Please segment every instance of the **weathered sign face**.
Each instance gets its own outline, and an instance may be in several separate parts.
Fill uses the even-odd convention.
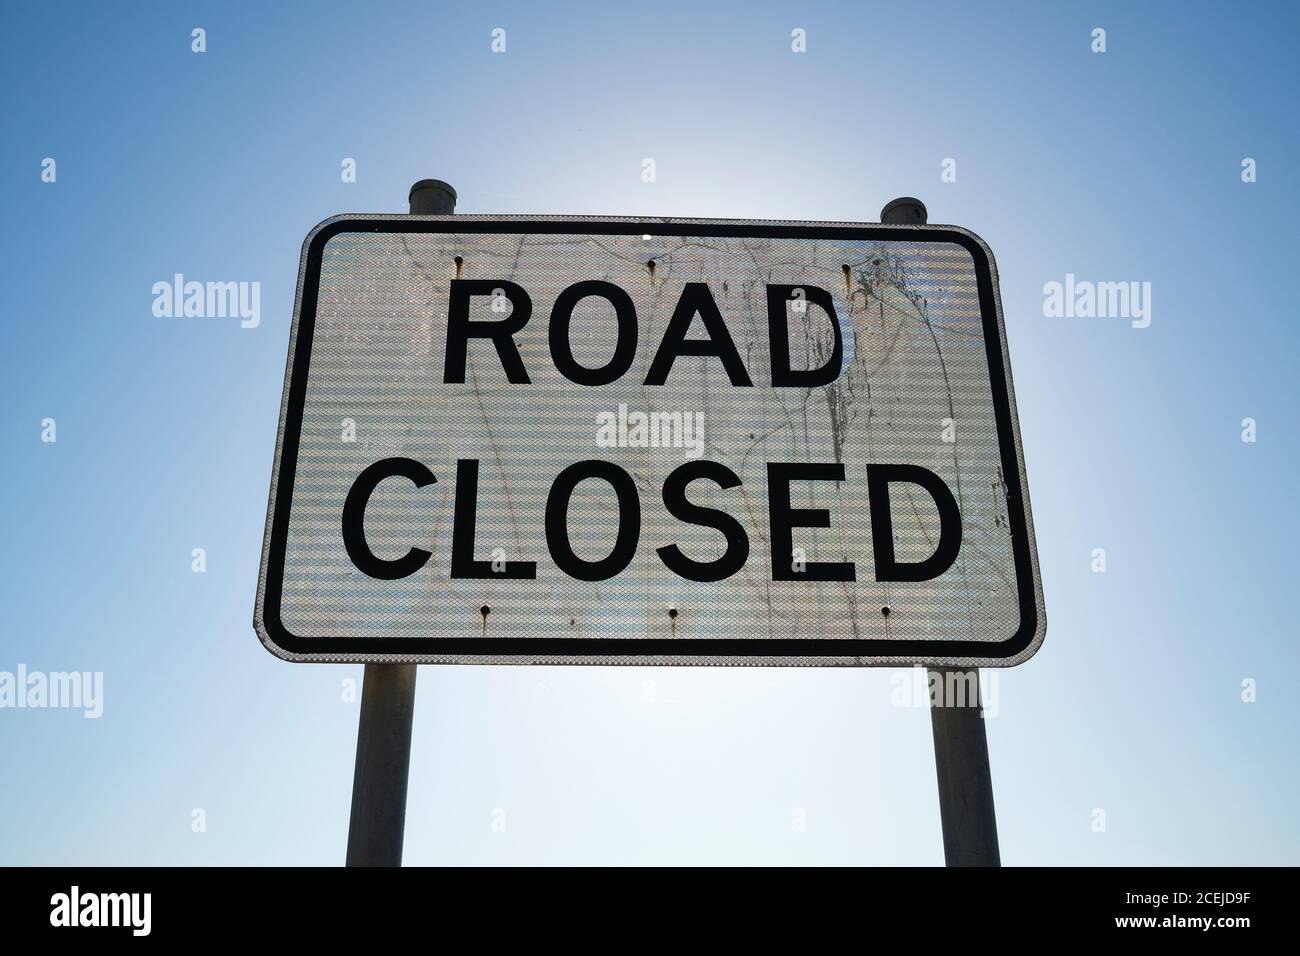
[[[295,661],[898,665],[1007,665],[1027,660],[1042,641],[1045,619],[996,278],[990,254],[978,237],[951,227],[600,218],[344,216],[319,225],[304,246],[255,616],[256,631],[271,652]]]

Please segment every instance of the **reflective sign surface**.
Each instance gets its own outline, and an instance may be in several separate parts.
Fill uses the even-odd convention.
[[[741,664],[1015,664],[1031,656],[1042,639],[1045,622],[995,271],[983,242],[955,227],[593,218],[349,216],[323,222],[305,242],[254,624],[265,645],[287,660],[345,661]]]

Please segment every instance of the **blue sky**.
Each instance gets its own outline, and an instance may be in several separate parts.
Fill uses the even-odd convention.
[[[0,347],[6,529],[0,552],[0,670],[103,671],[104,716],[92,721],[71,710],[0,710],[0,863],[340,863],[345,845],[357,712],[340,687],[361,667],[287,665],[263,651],[250,625],[299,249],[310,227],[339,212],[404,212],[411,182],[437,176],[458,188],[461,211],[870,220],[895,195],[922,197],[932,219],[978,232],[997,254],[1049,619],[1046,645],[1030,663],[999,675],[998,713],[988,730],[1004,863],[1295,863],[1300,856],[1295,752],[1300,706],[1286,694],[1297,661],[1293,616],[1298,325],[1292,295],[1297,11],[1289,4],[652,4],[136,4],[93,7],[50,3],[7,10],[0,41],[6,121],[0,180],[10,225],[0,238],[7,279]],[[405,847],[407,863],[937,863],[943,861],[928,713],[892,704],[897,671],[443,667],[420,671]],[[261,325],[155,318],[151,286],[174,275],[261,283]],[[1152,283],[1152,324],[1043,316],[1043,285],[1078,278]],[[192,548],[207,550],[208,573],[191,573]],[[1241,182],[1242,158],[1257,160],[1258,182]],[[191,53],[192,28],[206,29],[207,53]],[[1107,549],[1107,573],[1090,571],[1095,547]],[[57,420],[58,442],[40,441],[44,418]],[[1093,28],[1107,30],[1106,53],[1090,51]],[[791,52],[792,29],[806,30],[807,53]],[[357,182],[339,179],[345,157],[357,160]],[[1240,440],[1244,417],[1256,419],[1258,441]],[[41,182],[43,158],[57,160],[57,181]],[[940,181],[943,159],[956,159],[957,181]],[[506,30],[506,53],[489,49],[496,27]],[[640,179],[645,157],[656,160],[656,182]],[[1244,679],[1256,680],[1257,701],[1241,701]]]

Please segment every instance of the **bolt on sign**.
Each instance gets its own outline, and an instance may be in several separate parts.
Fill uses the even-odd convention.
[[[1024,662],[1044,639],[1045,617],[995,266],[983,241],[957,227],[582,217],[348,215],[322,222],[304,242],[255,612],[255,627],[266,648],[287,660],[332,662],[998,666]]]

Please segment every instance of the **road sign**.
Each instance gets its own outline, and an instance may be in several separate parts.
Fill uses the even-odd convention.
[[[985,243],[958,227],[590,217],[348,215],[322,222],[304,242],[255,612],[255,627],[266,648],[288,660],[348,662],[1000,666],[1027,660],[1043,640],[1045,616],[995,268]]]

